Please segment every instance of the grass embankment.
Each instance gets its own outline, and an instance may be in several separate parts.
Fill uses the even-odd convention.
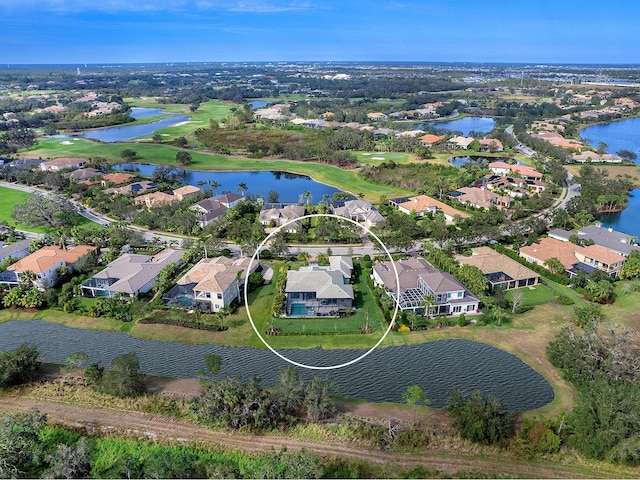
[[[598,164],[592,164],[594,168],[607,171],[610,178],[614,178],[618,176],[623,176],[628,175],[633,183],[634,188],[640,188],[640,165],[620,165]],[[565,165],[565,169],[574,176],[579,176],[580,168],[584,165]]]

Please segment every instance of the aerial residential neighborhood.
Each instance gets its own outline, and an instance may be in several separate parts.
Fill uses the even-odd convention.
[[[0,478],[636,478],[640,477],[638,339],[640,312],[639,138],[640,86],[634,5],[589,4],[577,9],[563,4],[491,6],[466,1],[436,6],[418,2],[365,4],[326,2],[183,2],[44,3],[1,6],[5,44],[0,80]]]

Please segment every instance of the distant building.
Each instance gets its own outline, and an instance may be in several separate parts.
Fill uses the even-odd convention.
[[[463,220],[470,218],[469,214],[458,210],[444,203],[426,195],[418,195],[420,196],[398,198],[390,200],[390,204],[394,206],[401,212],[409,214],[415,214],[418,216],[423,216],[427,214],[434,214],[439,211],[443,213],[447,222],[452,223],[457,216]]]
[[[385,221],[384,217],[377,211],[370,202],[358,199],[356,200],[345,201],[344,204],[337,206],[332,206],[333,214],[344,217],[362,224],[367,228],[369,228],[381,222]]]
[[[89,161],[83,158],[59,158],[49,161],[42,162],[39,166],[42,171],[49,171],[56,172],[64,170],[69,170],[81,168]]]

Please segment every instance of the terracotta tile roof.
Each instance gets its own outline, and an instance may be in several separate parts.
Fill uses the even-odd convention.
[[[550,238],[544,238],[529,246],[520,247],[520,252],[521,256],[527,256],[536,259],[542,263],[552,258],[558,259],[566,269],[570,269],[579,261],[575,255],[576,251],[583,251],[584,248],[569,242],[565,242]]]
[[[451,217],[458,215],[462,218],[470,218],[470,215],[455,209],[450,206],[431,197],[424,195],[418,195],[420,196],[411,197],[405,202],[398,205],[405,209],[416,213],[420,213],[432,210],[434,208],[441,211]]]
[[[162,192],[151,192],[153,193],[144,194],[139,196],[134,199],[134,203],[138,205],[143,203],[150,207],[158,206],[164,204],[169,204],[179,200],[178,198],[172,195]]]
[[[37,274],[41,274],[49,270],[62,261],[67,265],[71,265],[84,255],[96,249],[96,247],[85,245],[80,245],[68,250],[64,250],[56,246],[49,246],[43,247],[17,262],[7,268],[7,270],[11,270],[17,272],[22,273],[26,271],[31,271]]]
[[[429,134],[425,134],[419,138],[419,141],[423,143],[429,144],[433,144],[438,142],[444,139],[445,137],[444,135],[438,136],[439,135]]]
[[[584,247],[584,252],[587,257],[601,262],[610,265],[621,262],[623,262],[627,259],[624,256],[614,252],[607,248],[599,245],[592,245]]]
[[[528,279],[534,277],[540,277],[537,273],[514,260],[488,247],[481,247],[472,249],[472,256],[457,256],[456,259],[460,264],[477,266],[485,275],[502,272],[516,280]]]
[[[179,285],[187,285],[195,282],[194,291],[223,292],[236,281],[236,274],[241,271],[243,276],[239,283],[243,284],[244,277],[251,262],[250,258],[231,259],[224,257],[210,258],[202,259],[183,276],[177,283]],[[252,266],[255,270],[259,262],[254,262]]]
[[[200,192],[201,189],[197,187],[190,185],[185,185],[181,187],[174,190],[173,193],[174,195],[183,197],[186,196]]]
[[[110,182],[119,185],[128,182],[135,178],[135,176],[131,174],[125,173],[111,173],[103,176],[103,180],[106,182]]]

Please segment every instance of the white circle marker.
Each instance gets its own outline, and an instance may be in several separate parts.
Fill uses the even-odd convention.
[[[361,228],[368,234],[372,235],[375,239],[382,247],[390,260],[394,271],[396,282],[396,291],[400,292],[399,275],[395,263],[386,245],[372,232],[357,222],[352,219],[332,214],[311,214],[298,217],[288,221],[271,232],[260,244],[252,256],[251,261],[245,274],[244,285],[245,309],[252,327],[254,331],[266,347],[273,353],[290,364],[303,368],[315,370],[330,370],[345,367],[353,364],[363,359],[374,351],[384,340],[391,330],[395,322],[399,308],[399,303],[396,299],[393,315],[388,327],[383,335],[374,346],[361,355],[347,362],[341,364],[326,366],[307,365],[290,359],[277,351],[268,343],[259,331],[253,320],[247,300],[248,298],[248,278],[253,264],[264,245],[276,234],[285,227],[290,224],[304,219],[316,217],[329,217],[350,222]]]

